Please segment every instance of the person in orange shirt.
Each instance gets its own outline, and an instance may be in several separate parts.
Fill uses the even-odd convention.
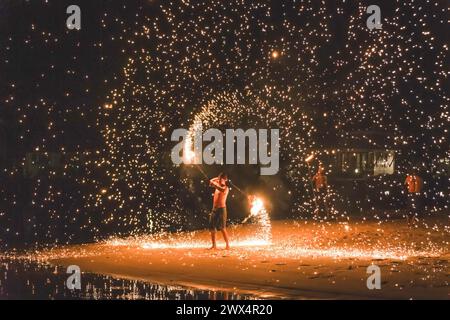
[[[322,207],[323,207],[326,213],[328,213],[327,198],[326,200],[328,184],[327,177],[324,173],[324,168],[320,165],[316,174],[312,177],[313,187],[313,188],[315,192],[316,203],[317,209],[316,207],[316,212],[320,212]]]
[[[227,211],[226,206],[226,202],[229,191],[227,184],[228,179],[226,174],[220,172],[219,176],[210,180],[210,186],[215,188],[213,199],[213,207],[209,219],[209,227],[211,234],[212,245],[211,249],[216,249],[216,231],[219,230],[221,231],[223,236],[226,243],[226,249],[229,250],[229,241],[227,232],[226,227]]]
[[[406,186],[408,194],[409,209],[409,213],[407,215],[407,220],[408,224],[413,223],[415,219],[418,222],[418,211],[420,207],[420,199],[423,185],[423,181],[421,177],[417,173],[414,169],[413,172],[407,175],[404,183]]]

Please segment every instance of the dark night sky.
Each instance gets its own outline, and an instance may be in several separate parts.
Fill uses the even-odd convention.
[[[282,151],[286,166],[276,180],[254,183],[299,192],[305,188],[303,176],[290,177],[288,161],[295,163],[307,150],[339,145],[349,131],[369,129],[382,132],[388,136],[381,147],[399,150],[413,163],[419,163],[427,174],[432,171],[432,161],[448,156],[448,21],[447,1],[416,2],[408,5],[400,1],[377,1],[382,10],[383,30],[369,32],[365,25],[366,14],[361,9],[371,2],[341,1],[235,1],[225,4],[215,1],[176,1],[171,3],[154,0],[128,1],[106,0],[82,1],[0,0],[0,141],[2,148],[3,203],[0,214],[11,222],[10,212],[31,212],[39,208],[43,211],[40,223],[46,235],[72,235],[79,225],[92,231],[102,221],[125,225],[125,229],[138,228],[150,208],[160,214],[161,225],[171,224],[174,219],[167,211],[176,217],[187,205],[194,216],[199,209],[198,199],[191,195],[184,206],[179,194],[189,193],[183,172],[169,166],[165,157],[172,146],[168,141],[172,129],[188,126],[193,117],[207,101],[217,100],[221,93],[238,92],[244,105],[246,91],[282,110],[271,121],[278,125],[286,124],[303,139],[301,146],[290,145]],[[66,170],[59,179],[50,172],[42,173],[38,180],[24,181],[22,167],[28,153],[37,151],[59,153],[71,159],[78,171]],[[82,31],[68,31],[65,25],[66,6],[77,3],[82,9]],[[225,124],[255,126],[259,123],[245,120],[240,110],[232,120],[225,117]],[[45,225],[54,220],[64,227],[60,230],[46,230]],[[299,211],[301,200],[290,206],[282,206],[283,210]],[[23,207],[17,207],[16,199],[24,199]],[[249,178],[238,182],[250,185],[253,178]],[[252,117],[258,117],[258,106],[248,103],[256,109]],[[105,196],[97,196],[101,189],[107,190]],[[118,182],[110,182],[113,176],[120,177]],[[119,132],[117,136],[108,131],[113,128]],[[277,58],[272,57],[273,51],[282,54]],[[245,177],[240,170],[230,172]],[[69,228],[68,221],[79,221]],[[113,110],[104,110],[110,102]],[[16,189],[28,189],[17,195]],[[310,133],[305,126],[315,127]]]

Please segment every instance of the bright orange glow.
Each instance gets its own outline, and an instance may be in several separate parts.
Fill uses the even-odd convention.
[[[251,201],[251,205],[250,212],[252,216],[256,216],[264,207],[264,203],[263,203],[262,199],[255,196],[253,196]]]

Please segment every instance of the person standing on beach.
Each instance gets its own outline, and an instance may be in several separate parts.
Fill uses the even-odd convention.
[[[312,178],[314,188],[316,207],[317,205],[316,212],[316,213],[320,213],[322,209],[322,207],[326,214],[328,214],[327,196],[327,192],[328,184],[327,177],[324,173],[324,168],[320,164],[317,172]]]
[[[416,170],[413,170],[411,174],[408,174],[405,180],[405,184],[407,188],[408,196],[409,208],[409,212],[407,215],[407,221],[408,225],[414,223],[414,221],[418,221],[418,212],[420,208],[421,200],[421,194],[423,183],[422,178],[418,175]]]
[[[209,219],[209,227],[211,234],[212,245],[211,249],[216,249],[216,232],[217,230],[221,231],[223,236],[226,243],[226,249],[229,250],[229,241],[227,232],[226,227],[227,211],[226,206],[226,202],[229,191],[227,184],[228,179],[226,173],[220,173],[218,177],[211,179],[209,183],[211,187],[215,188],[213,199],[213,207]]]

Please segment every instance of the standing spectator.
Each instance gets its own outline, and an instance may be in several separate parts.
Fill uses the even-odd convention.
[[[411,173],[406,176],[405,183],[407,189],[408,195],[409,211],[407,214],[407,222],[410,226],[414,221],[418,221],[418,217],[419,211],[421,207],[421,195],[423,184],[422,178],[418,175],[416,170],[414,169]]]
[[[317,172],[312,178],[313,185],[314,189],[316,206],[316,213],[318,213],[322,212],[322,207],[325,212],[327,215],[328,213],[327,196],[327,190],[328,186],[327,177],[324,173],[324,168],[320,165]]]

